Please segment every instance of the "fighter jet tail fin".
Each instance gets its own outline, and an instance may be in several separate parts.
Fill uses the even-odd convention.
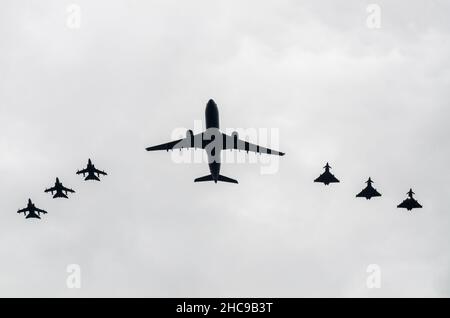
[[[220,181],[225,182],[238,184],[238,181],[234,179],[226,177],[227,176],[219,175],[218,181]]]

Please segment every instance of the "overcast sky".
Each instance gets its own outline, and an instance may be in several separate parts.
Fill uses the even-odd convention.
[[[67,26],[69,1],[3,1],[0,12],[0,296],[54,296],[251,297],[349,296],[364,297],[397,296],[450,296],[450,208],[449,164],[450,30],[448,1],[377,1],[381,8],[381,28],[369,28],[366,23],[370,1],[211,1],[132,1],[80,0],[75,3],[81,8],[81,25],[77,30]],[[176,164],[168,152],[145,152],[145,147],[169,141],[175,128],[192,128],[195,120],[204,120],[204,108],[210,97],[218,103],[222,128],[274,128],[280,133],[277,148],[287,153],[280,160],[277,174],[261,175],[261,164],[222,164],[221,174],[239,180],[239,184],[192,183],[195,178],[209,174],[207,164]],[[74,173],[85,166],[88,158],[110,174],[99,183],[86,182]],[[54,200],[42,190],[53,185],[55,177],[78,192],[68,200]],[[49,213],[40,220],[26,219],[15,212],[26,205],[28,197]],[[328,160],[341,183],[327,187],[313,182]],[[369,201],[354,198],[370,175],[383,196]],[[424,208],[410,212],[396,208],[411,187]],[[81,269],[81,289],[68,289],[66,284],[68,264],[78,264]],[[377,263],[381,270],[381,289],[367,289],[368,265]]]

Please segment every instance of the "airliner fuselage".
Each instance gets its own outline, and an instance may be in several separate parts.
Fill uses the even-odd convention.
[[[215,138],[215,136],[219,136],[219,113],[218,108],[216,104],[212,99],[207,104],[205,111],[205,117],[206,127],[207,131],[211,133],[211,139]],[[212,177],[215,183],[217,183],[220,173],[220,160],[217,160],[217,158],[220,158],[220,150],[221,151],[218,147],[214,147],[211,151],[207,151],[209,165],[209,169]],[[219,152],[216,156],[216,150]]]

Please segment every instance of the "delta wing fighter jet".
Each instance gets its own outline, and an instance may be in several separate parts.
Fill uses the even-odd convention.
[[[338,183],[340,182],[330,171],[331,168],[327,161],[325,168],[324,166],[325,172],[320,175],[319,177],[314,180],[314,182],[325,183],[323,184],[328,185],[331,183]]]
[[[419,204],[418,201],[413,198],[414,193],[415,194],[412,189],[410,189],[407,194],[408,196],[408,198],[403,201],[403,202],[396,207],[400,208],[404,208],[410,211],[415,208],[422,208],[422,205]]]
[[[372,185],[373,182],[369,176],[369,178],[367,182],[366,180],[367,185],[360,193],[355,196],[358,197],[363,197],[369,200],[373,197],[380,197],[381,195]]]

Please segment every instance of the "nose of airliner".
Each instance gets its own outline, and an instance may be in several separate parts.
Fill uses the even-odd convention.
[[[214,100],[210,99],[207,104],[205,110],[206,128],[219,128],[219,113],[218,108]]]
[[[210,99],[207,104],[206,108],[206,112],[209,113],[214,113],[218,111],[218,109],[217,105],[213,99]]]
[[[212,107],[216,106],[216,104],[214,100],[212,99],[210,99],[207,104],[207,107],[213,106]]]

